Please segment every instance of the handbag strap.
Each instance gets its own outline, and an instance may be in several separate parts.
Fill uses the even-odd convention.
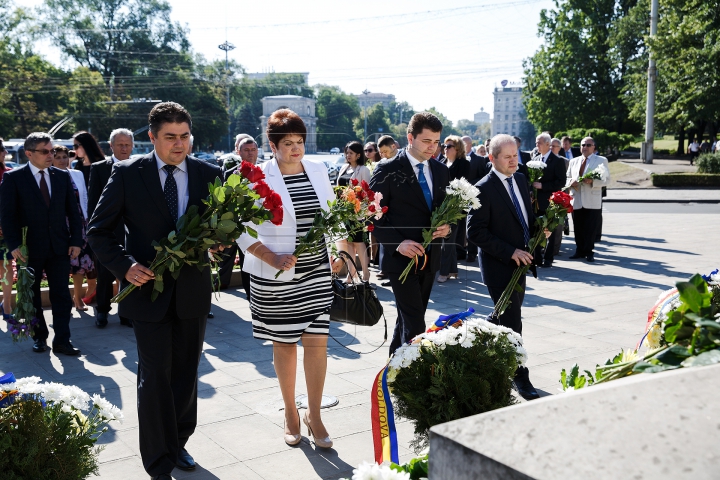
[[[344,348],[352,352],[360,355],[373,353],[382,347],[387,341],[388,330],[387,327],[387,321],[383,311],[382,315],[384,322],[384,338],[382,343],[377,347],[370,351],[366,352],[359,352],[354,350],[350,348],[346,345],[342,343],[337,339],[330,334],[329,335],[334,341]],[[358,271],[355,261],[346,251],[340,250],[338,258],[342,259],[346,266],[348,261],[352,262],[356,269],[355,271]],[[367,314],[371,314],[367,310],[367,305],[363,302],[362,302]],[[352,285],[355,286],[354,275],[351,279]],[[339,276],[333,272],[333,277],[336,278]]]

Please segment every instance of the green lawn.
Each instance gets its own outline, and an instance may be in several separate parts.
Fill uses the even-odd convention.
[[[678,141],[673,135],[667,135],[662,139],[655,139],[654,144],[654,150],[670,150],[674,152],[677,149]],[[631,143],[631,147],[640,148],[642,141],[638,142]],[[688,139],[686,139],[684,145],[683,151],[686,152],[688,144]]]

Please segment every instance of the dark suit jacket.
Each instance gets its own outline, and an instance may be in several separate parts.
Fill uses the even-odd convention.
[[[38,185],[28,165],[5,172],[0,187],[0,220],[7,247],[11,252],[22,244],[22,227],[28,226],[27,243],[30,256],[37,258],[47,258],[54,255],[68,255],[69,246],[83,247],[82,220],[77,201],[69,174],[65,171],[52,167],[47,169],[50,185],[51,198],[50,207],[46,206]]]
[[[109,180],[114,163],[111,157],[110,159],[101,161],[91,164],[90,168],[88,194],[88,218],[91,218],[98,203],[105,187]],[[116,228],[115,233],[119,243],[124,245],[125,241],[124,223],[119,222]]]
[[[457,158],[449,168],[448,166],[449,180],[451,181],[455,179],[464,178],[469,181],[470,166],[470,162],[465,158]],[[447,158],[445,163],[447,167]]]
[[[484,157],[472,152],[470,155],[469,168],[467,180],[474,185],[482,178],[489,173],[492,167],[488,157]]]
[[[495,287],[504,288],[509,282],[517,266],[511,258],[516,249],[522,249],[527,250],[524,240],[523,228],[512,201],[502,181],[495,173],[491,172],[476,185],[480,191],[479,198],[481,205],[479,209],[471,211],[468,217],[468,239],[481,249],[481,261],[484,283],[489,287]],[[523,202],[528,216],[528,224],[532,236],[535,219],[530,202],[527,181],[521,174],[515,173],[515,182],[518,186],[519,199]]]
[[[147,267],[153,262],[156,252],[151,243],[166,237],[175,227],[164,197],[154,152],[135,160],[122,161],[116,164],[90,221],[87,235],[91,246],[101,263],[109,269],[115,277],[123,279],[122,287],[126,286],[125,274],[135,261]],[[201,272],[195,267],[186,265],[181,270],[176,282],[167,270],[163,278],[164,290],[155,301],[151,301],[152,283],[137,289],[119,304],[119,316],[142,321],[160,321],[166,313],[175,289],[177,314],[181,318],[196,318],[206,315],[210,309],[211,292],[210,271],[208,266]],[[208,183],[221,176],[221,168],[187,156],[189,206],[198,205],[203,212],[204,206],[201,201],[208,196]],[[125,244],[121,246],[115,235],[115,229],[119,223],[124,223],[126,231]]]
[[[382,194],[381,206],[388,206],[388,212],[379,220],[374,221],[375,228],[373,232],[381,244],[386,246],[381,266],[383,273],[401,273],[406,267],[410,259],[396,251],[399,244],[408,239],[422,243],[422,230],[431,228],[431,212],[428,208],[416,175],[405,150],[401,150],[394,158],[382,161],[377,164],[370,182],[371,189]],[[426,162],[431,172],[432,179],[433,209],[437,208],[444,201],[446,188],[449,184],[448,168],[433,159]],[[434,240],[431,247],[436,254],[430,255],[433,270],[439,269],[441,240]]]
[[[552,194],[565,186],[566,180],[566,171],[564,159],[550,152],[546,163],[547,167],[543,170],[543,174],[537,181],[542,183],[542,189],[537,191],[538,201],[538,206],[540,211],[546,211],[549,205],[549,199]],[[540,155],[536,159],[541,160]]]
[[[525,178],[527,180],[530,178],[527,166],[526,166],[528,162],[532,160],[530,152],[523,151],[519,150],[518,152],[519,156],[518,168],[518,172],[522,174]],[[517,178],[516,181],[517,183]]]

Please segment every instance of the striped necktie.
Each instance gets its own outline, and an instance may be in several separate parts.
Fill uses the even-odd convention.
[[[510,195],[512,200],[517,214],[520,220],[523,230],[525,245],[529,245],[529,237],[530,237],[528,225],[523,215],[519,200],[515,193],[513,184],[512,177],[506,179],[509,185]]]

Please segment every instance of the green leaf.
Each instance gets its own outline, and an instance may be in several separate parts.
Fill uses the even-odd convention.
[[[215,187],[213,194],[216,199],[217,199],[218,203],[223,203],[225,200],[225,190],[221,187],[217,187],[216,189]]]
[[[231,187],[235,187],[241,184],[241,176],[236,174],[232,174],[234,175],[230,175],[225,183],[227,185]]]
[[[691,357],[682,362],[682,366],[686,367],[705,366],[720,363],[720,350],[715,349],[700,354],[694,357]]]
[[[248,234],[254,238],[258,238],[258,234],[256,230],[250,227],[245,226],[245,229]]]
[[[703,305],[703,297],[694,284],[690,282],[678,282],[676,285],[680,295],[681,300],[687,304],[692,311],[697,313]]]
[[[221,220],[218,224],[217,229],[226,234],[231,233],[237,226],[237,225],[234,221],[230,220]]]
[[[221,215],[220,220],[232,220],[234,219],[234,215],[233,212],[229,211]]]
[[[565,369],[562,369],[560,376],[560,382],[563,389],[563,390],[567,390],[568,386],[567,381],[567,373]]]
[[[633,373],[656,373],[664,371],[669,370],[680,368],[680,365],[671,365],[661,364],[657,365],[650,363],[641,361],[636,364],[633,369]]]

